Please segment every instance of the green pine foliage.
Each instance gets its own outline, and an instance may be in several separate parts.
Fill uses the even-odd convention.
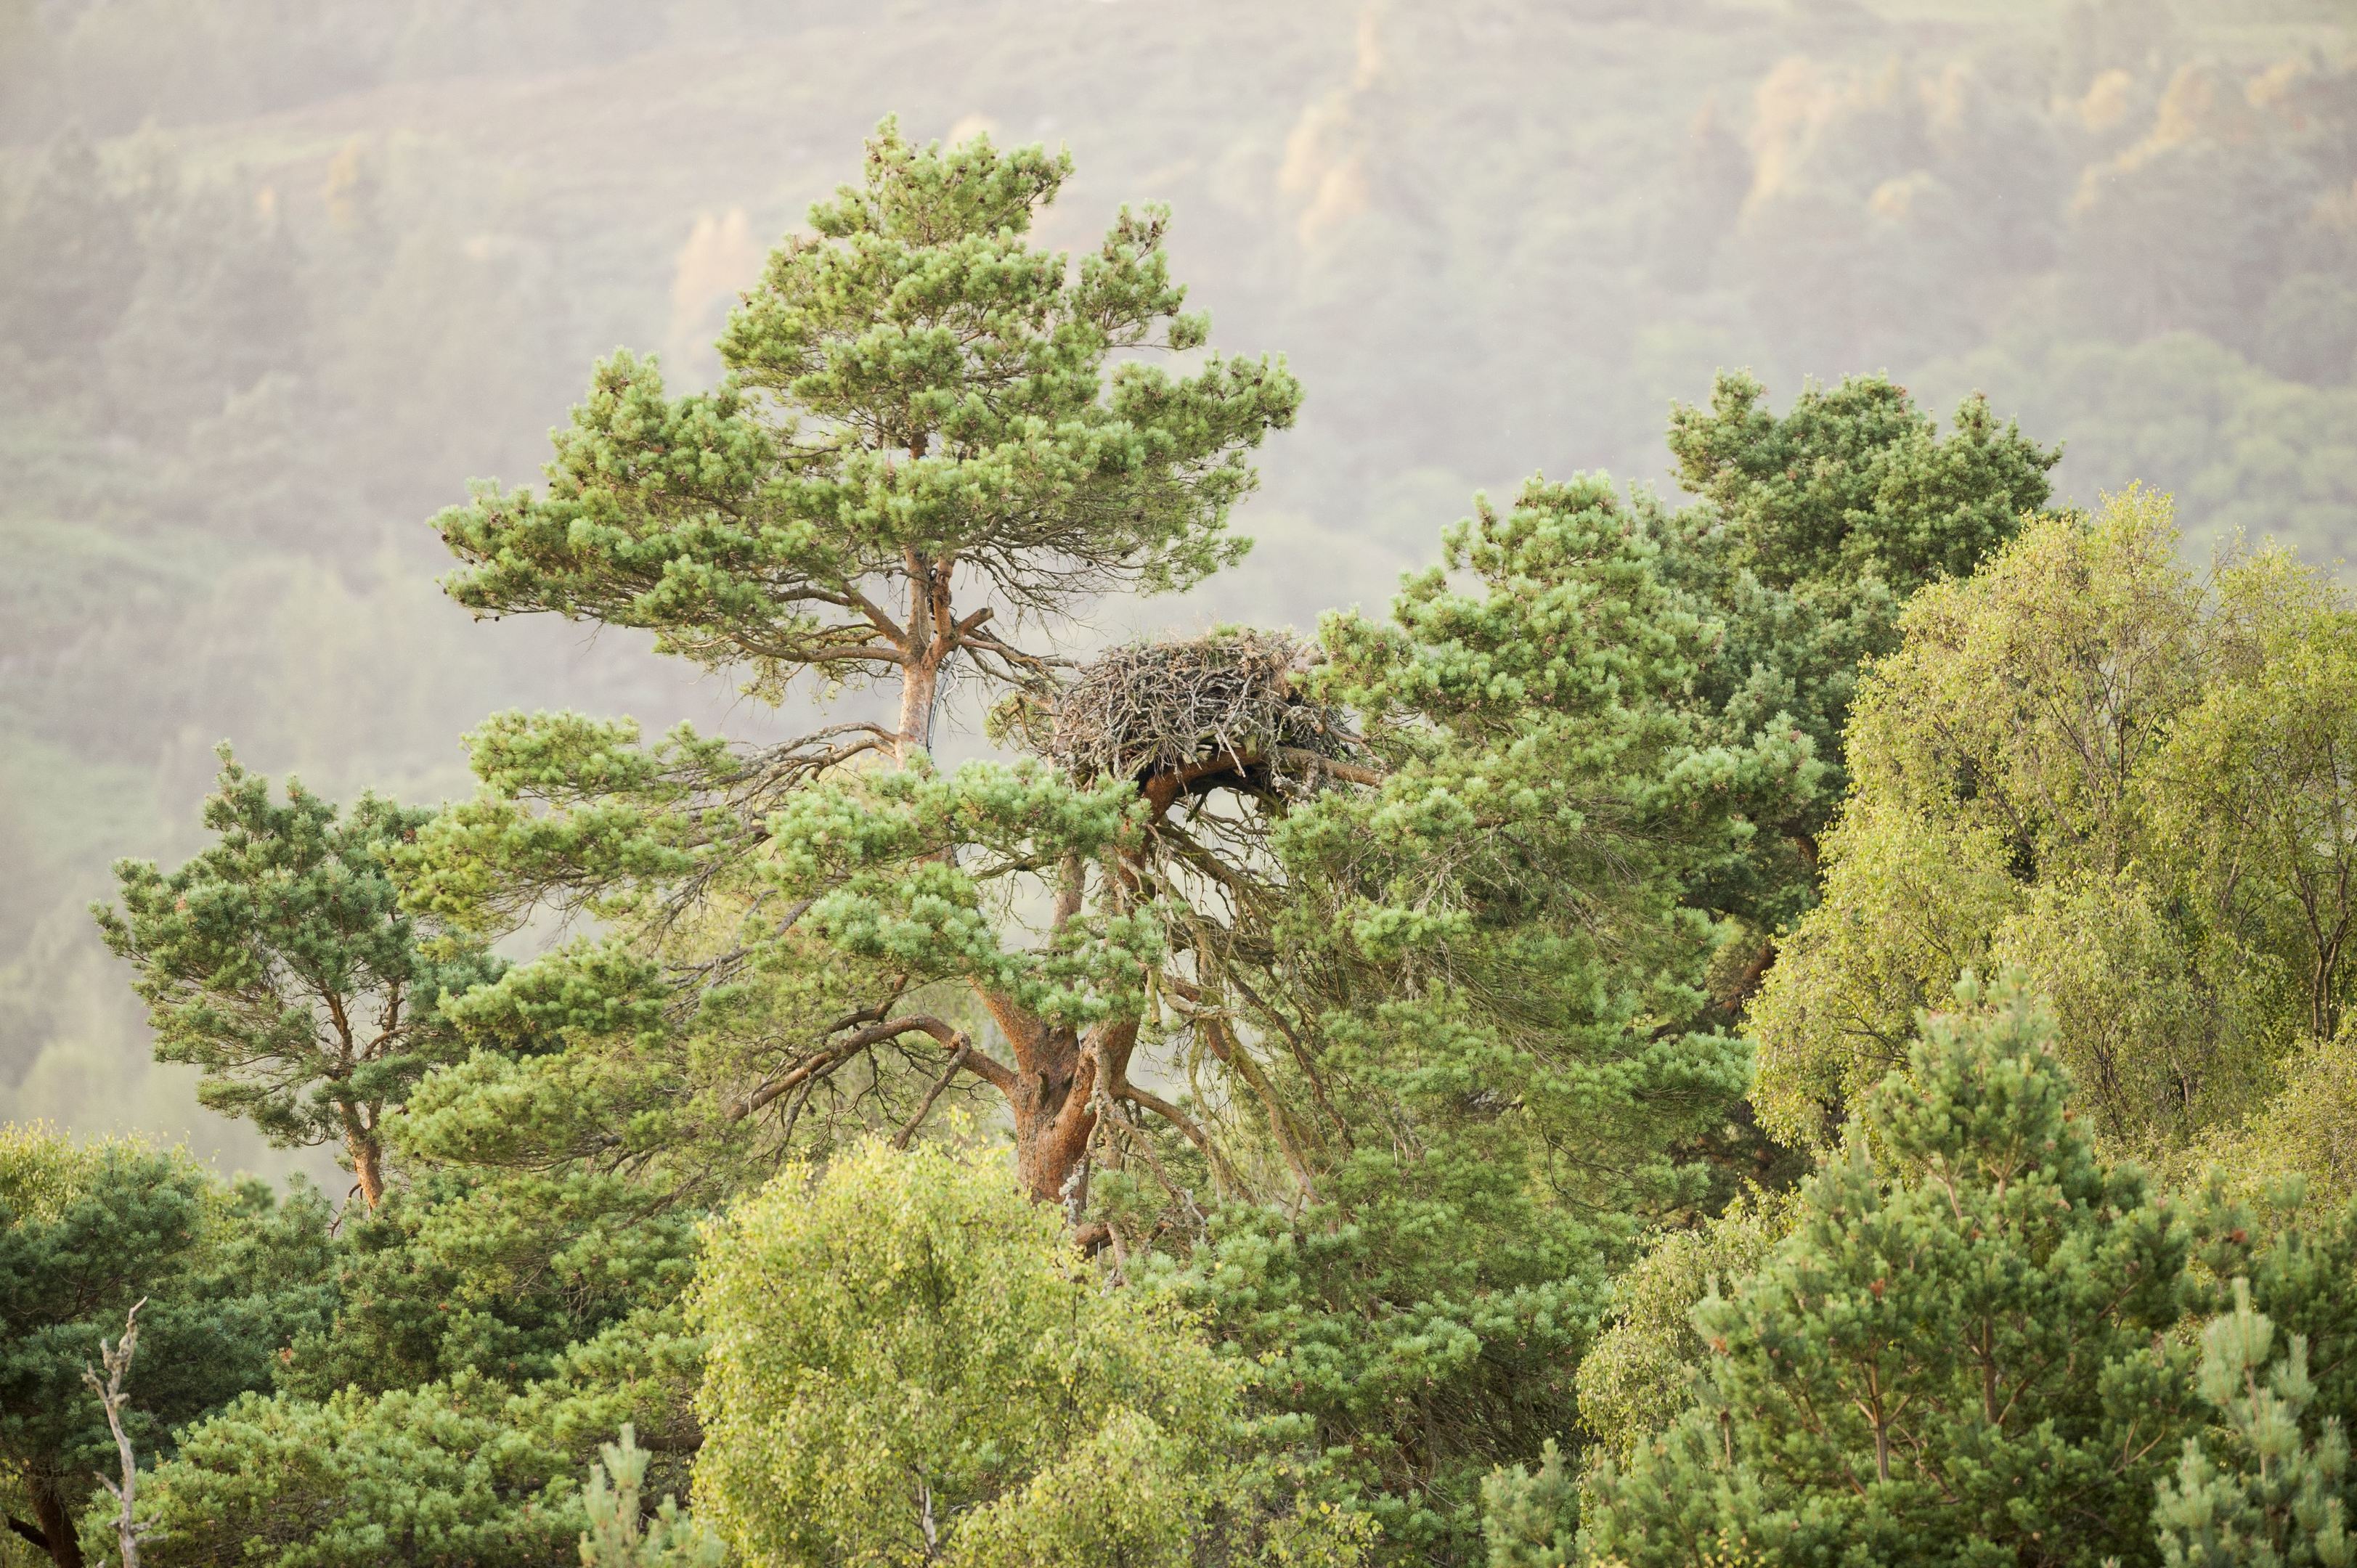
[[[2194,1391],[2166,1337],[2179,1318],[2190,1230],[2137,1170],[2104,1164],[2069,1110],[2071,1077],[2054,1058],[2052,1019],[2010,978],[1983,999],[1970,984],[1959,990],[1960,1011],[1927,1020],[1906,1075],[1894,1074],[1866,1098],[1862,1125],[1797,1197],[1793,1230],[1756,1272],[1695,1314],[1712,1356],[1695,1407],[1628,1460],[1598,1468],[1580,1522],[1597,1558],[1631,1564],[1695,1563],[1706,1549],[1760,1563],[2150,1563],[2153,1490],[2187,1425]]]
[[[1562,1145],[1562,1117],[1579,1108],[1579,1159],[1540,1171],[1569,1209],[1604,1216],[1676,1198],[1685,1179],[1667,1152],[1723,1117],[1742,1085],[1742,1046],[1709,1026],[1698,982],[1716,933],[1683,898],[1692,869],[1752,837],[1755,802],[1787,791],[1814,766],[1806,743],[1784,731],[1739,746],[1716,743],[1677,701],[1706,656],[1714,628],[1662,579],[1657,548],[1605,482],[1527,486],[1511,511],[1485,508],[1449,536],[1444,564],[1409,581],[1387,626],[1345,616],[1326,627],[1326,688],[1360,714],[1393,769],[1379,792],[1327,795],[1285,819],[1275,839],[1295,897],[1275,924],[1281,965],[1262,992],[1353,1021],[1375,1071],[1405,1068],[1389,1050],[1476,1052],[1458,1092],[1512,1102],[1542,1148]]]
[[[168,874],[144,861],[116,865],[122,906],[92,908],[110,948],[135,966],[135,988],[148,1005],[159,1059],[197,1065],[205,1104],[252,1119],[276,1144],[338,1144],[368,1207],[382,1201],[386,1121],[428,1065],[457,1055],[457,1036],[438,1010],[441,998],[497,977],[501,964],[478,947],[443,938],[403,911],[386,864],[390,850],[414,837],[434,814],[366,795],[346,813],[289,779],[283,800],[273,800],[268,781],[239,768],[224,745],[218,785],[202,813],[214,845]]]
[[[931,744],[938,682],[966,667],[1004,681],[1040,668],[999,616],[1068,615],[1078,598],[1118,585],[1185,587],[1241,553],[1223,530],[1229,509],[1254,482],[1247,454],[1293,418],[1300,393],[1280,363],[1211,357],[1188,376],[1132,356],[1200,349],[1210,327],[1168,274],[1164,210],[1124,211],[1095,251],[1073,261],[1030,242],[1032,225],[1071,174],[1071,159],[1034,147],[1001,152],[981,136],[947,149],[912,145],[888,119],[869,141],[862,179],[810,210],[813,231],[780,245],[719,342],[728,377],[716,392],[670,400],[653,366],[626,355],[606,362],[557,445],[547,494],[488,492],[436,523],[466,567],[447,584],[455,598],[483,614],[544,612],[656,630],[662,650],[744,674],[772,700],[798,677],[832,688],[883,679],[901,695],[897,729],[861,733],[899,756]]]
[[[1667,438],[1681,483],[1699,503],[1657,521],[1666,572],[1720,625],[1723,643],[1698,676],[1694,698],[1731,742],[1794,728],[1810,741],[1820,768],[1762,821],[1760,836],[1703,884],[1702,897],[1770,937],[1813,903],[1822,829],[1846,790],[1845,731],[1865,667],[1897,648],[1900,608],[1933,580],[1966,577],[2046,502],[2059,450],[2039,447],[2009,423],[2000,428],[1982,397],[1965,399],[1943,437],[1902,388],[1879,376],[1852,377],[1829,389],[1806,387],[1781,416],[1762,406],[1766,390],[1749,374],[1720,374],[1707,407],[1674,408]]]
[[[282,1203],[259,1181],[226,1184],[184,1155],[128,1142],[76,1144],[42,1130],[0,1126],[0,1507],[10,1532],[65,1568],[82,1563],[76,1529],[95,1473],[114,1470],[116,1453],[102,1406],[82,1380],[102,1337],[121,1335],[126,1312],[139,1305],[140,1354],[134,1367],[124,1427],[144,1460],[173,1450],[178,1428],[252,1391],[267,1388],[294,1340],[320,1327],[330,1309],[328,1208],[316,1192],[302,1187]],[[92,1528],[90,1540],[112,1539],[112,1530]]]
[[[1469,1065],[1495,1058],[1443,1048],[1423,1060],[1427,1077],[1390,1099],[1370,1092],[1352,1102],[1379,1106],[1398,1119],[1402,1147],[1366,1146],[1322,1181],[1320,1202],[1297,1212],[1242,1204],[1213,1208],[1199,1241],[1168,1241],[1173,1287],[1221,1339],[1263,1367],[1255,1395],[1264,1408],[1308,1419],[1331,1475],[1318,1479],[1326,1496],[1358,1497],[1381,1528],[1380,1560],[1458,1562],[1479,1549],[1480,1485],[1499,1462],[1534,1456],[1577,1419],[1573,1374],[1602,1309],[1606,1238],[1554,1208],[1528,1185],[1534,1157],[1529,1133],[1465,1107]],[[1371,1080],[1394,1088],[1413,1071],[1413,1057]]]
[[[1324,628],[1322,688],[1360,714],[1390,774],[1376,791],[1331,793],[1282,813],[1269,839],[1287,891],[1266,921],[1218,943],[1225,1011],[1248,1027],[1221,1048],[1254,1091],[1276,1098],[1267,1124],[1316,1175],[1298,1216],[1224,1211],[1186,1273],[1226,1334],[1283,1361],[1271,1387],[1374,1479],[1388,1541],[1443,1554],[1469,1550],[1482,1473],[1577,1426],[1570,1367],[1594,1339],[1613,1269],[1647,1219],[1711,1207],[1732,1168],[1774,1157],[1742,1122],[1747,1044],[1726,1025],[1773,953],[1763,930],[1813,898],[1813,835],[1842,778],[1839,730],[1858,665],[1893,641],[1896,603],[1931,576],[1969,567],[2042,499],[2050,457],[1969,403],[1945,441],[1889,383],[1864,380],[1805,397],[1782,421],[1759,411],[1757,384],[1727,378],[1709,414],[1683,411],[1671,433],[1700,501],[1674,516],[1597,478],[1527,485],[1508,510],[1485,506],[1448,537],[1442,565],[1409,579],[1388,623],[1342,616]],[[1628,1397],[1677,1402],[1684,1379]]]
[[[376,1393],[471,1373],[517,1387],[554,1375],[568,1350],[641,1315],[673,1308],[693,1271],[694,1219],[671,1208],[645,1215],[645,1192],[611,1177],[458,1176],[426,1166],[373,1213],[347,1215],[335,1264],[336,1304],[332,1321],[297,1338],[276,1380],[279,1388],[317,1399],[350,1387]]]
[[[2317,1413],[2357,1416],[2357,1303],[2346,1283],[2357,1274],[2357,1207],[2298,1176],[2253,1195],[2242,1171],[2213,1165],[2191,1208],[2198,1232],[2195,1310],[2211,1320],[2230,1315],[2238,1307],[2232,1282],[2247,1280],[2254,1301],[2282,1333],[2298,1337],[2306,1345],[2309,1373],[2317,1387]]]
[[[1966,398],[1943,438],[1903,388],[1880,376],[1852,377],[1829,389],[1806,388],[1781,417],[1761,405],[1766,390],[1748,373],[1720,376],[1707,409],[1682,406],[1673,412],[1668,442],[1684,488],[1712,502],[1727,526],[1729,564],[1767,586],[1789,590],[1812,584],[1858,588],[1874,579],[1900,601],[1930,580],[1969,575],[1985,557],[2018,532],[2023,514],[2043,504],[2059,452],[2025,440],[2015,423],[1999,428],[1984,397]]]
[[[669,1206],[578,1204],[578,1187],[516,1180],[462,1181],[429,1169],[371,1212],[354,1208],[317,1275],[317,1308],[285,1336],[253,1392],[186,1430],[140,1497],[140,1515],[158,1531],[151,1554],[165,1562],[518,1563],[567,1561],[586,1521],[583,1470],[621,1428],[646,1434],[641,1480],[683,1494],[701,1434],[693,1409],[705,1348],[679,1310],[693,1260],[692,1218]]]
[[[1746,1050],[1712,1021],[1700,983],[1715,940],[1707,918],[1682,903],[1688,872],[1749,832],[1744,807],[1812,767],[1806,744],[1783,734],[1750,750],[1710,744],[1675,701],[1708,646],[1710,628],[1663,580],[1641,521],[1602,480],[1527,486],[1509,510],[1485,507],[1451,534],[1445,564],[1409,581],[1388,624],[1340,617],[1325,628],[1325,689],[1365,716],[1371,744],[1391,768],[1379,789],[1326,793],[1279,816],[1270,837],[1286,891],[1265,925],[1242,925],[1196,950],[1239,1026],[1216,1035],[1232,1063],[1267,1058],[1241,1079],[1275,1100],[1267,1125],[1291,1133],[1308,1182],[1292,1212],[1235,1205],[1222,1211],[1181,1272],[1220,1333],[1274,1363],[1267,1398],[1315,1419],[1320,1440],[1373,1485],[1390,1550],[1445,1556],[1471,1550],[1482,1475],[1501,1458],[1532,1456],[1575,1415],[1571,1369],[1598,1317],[1606,1270],[1642,1216],[1698,1200],[1706,1178],[1676,1147],[1723,1122],[1742,1090]]]
[[[640,1497],[650,1455],[637,1444],[634,1427],[624,1424],[619,1442],[602,1446],[600,1462],[593,1466],[582,1506],[587,1521],[580,1547],[582,1568],[721,1568],[726,1552],[718,1539],[680,1510],[674,1497],[665,1496],[648,1521]]]
[[[337,1568],[399,1564],[432,1568],[531,1568],[567,1561],[586,1525],[576,1456],[513,1412],[511,1397],[498,1385],[468,1372],[454,1380],[375,1394],[350,1389],[319,1402],[252,1394],[186,1431],[175,1456],[157,1466],[140,1489],[140,1513],[156,1532],[142,1559],[163,1565],[233,1562],[278,1568]]]
[[[2199,1385],[2203,1397],[2222,1417],[2233,1444],[2223,1465],[2200,1438],[2188,1438],[2178,1473],[2160,1483],[2154,1518],[2168,1568],[2225,1568],[2228,1564],[2268,1568],[2293,1563],[2344,1568],[2357,1554],[2345,1524],[2348,1444],[2339,1416],[2323,1417],[2311,1442],[2302,1425],[2318,1392],[2309,1372],[2307,1340],[2293,1334],[2283,1359],[2274,1362],[2274,1325],[2252,1305],[2248,1281],[2235,1279],[2233,1310],[2212,1319],[2203,1332]]]
[[[479,1038],[522,1021],[576,1047],[539,1063],[476,1059],[449,1093],[513,1112],[488,1121],[448,1096],[419,1109],[440,1147],[482,1164],[655,1163],[680,1191],[713,1196],[771,1170],[789,1131],[886,1130],[977,1085],[1007,1106],[1028,1185],[1058,1198],[1085,1156],[1102,1098],[1135,1101],[1143,972],[1163,953],[1163,910],[1137,891],[1135,791],[1032,763],[935,771],[928,755],[946,682],[1039,696],[1058,663],[1016,639],[1060,628],[1108,588],[1183,588],[1239,554],[1226,514],[1254,480],[1249,453],[1292,419],[1299,391],[1280,362],[1209,357],[1179,374],[1143,356],[1200,349],[1209,327],[1168,276],[1161,212],[1123,213],[1096,251],[1075,261],[1028,238],[1071,167],[1039,149],[912,146],[888,121],[870,141],[863,180],[811,209],[812,233],[787,240],[721,341],[729,375],[716,392],[667,400],[650,365],[609,361],[559,443],[547,495],[487,493],[438,522],[465,567],[447,585],[480,613],[542,612],[656,630],[662,649],[748,677],[748,692],[772,702],[803,677],[825,693],[880,684],[894,695],[894,723],[851,722],[776,748],[737,748],[683,730],[649,747],[633,726],[559,715],[499,717],[473,740],[479,798],[437,821],[403,857],[412,908],[483,931],[552,905],[607,921],[608,940],[563,950],[459,1010]],[[1056,911],[1034,941],[1006,918],[1029,898]]]
[[[1578,1480],[1552,1438],[1544,1445],[1535,1472],[1518,1466],[1495,1470],[1484,1481],[1482,1493],[1483,1519],[1489,1568],[1570,1568],[1581,1561],[1577,1532],[1578,1514]]]
[[[647,1434],[640,1480],[678,1493],[700,1438],[691,1405],[703,1368],[703,1346],[674,1312],[640,1312],[565,1348],[541,1380],[522,1385],[472,1370],[374,1391],[353,1385],[316,1399],[298,1391],[246,1394],[186,1428],[141,1487],[138,1513],[156,1533],[147,1556],[164,1563],[252,1563],[289,1568],[389,1563],[440,1565],[568,1563],[595,1519],[583,1474],[618,1431]]]

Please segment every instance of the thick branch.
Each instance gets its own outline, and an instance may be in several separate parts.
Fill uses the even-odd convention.
[[[1382,769],[1340,760],[1312,751],[1290,747],[1278,747],[1275,754],[1279,760],[1308,772],[1328,776],[1342,781],[1378,789],[1386,782],[1389,774]]]
[[[1158,821],[1189,788],[1206,779],[1227,773],[1242,773],[1269,759],[1296,767],[1308,774],[1323,774],[1343,781],[1379,788],[1389,776],[1383,770],[1330,758],[1313,751],[1292,747],[1275,747],[1265,756],[1231,750],[1179,767],[1158,770],[1143,781],[1142,791]]]
[[[1054,1043],[1054,1032],[1006,996],[977,983],[974,992],[1007,1039],[1016,1061],[1016,1069],[1022,1073],[1037,1073],[1046,1070]]]
[[[877,630],[896,646],[906,647],[912,639],[910,634],[904,629],[886,612],[855,586],[846,589],[845,596],[847,607],[856,608],[868,618]]]
[[[1082,911],[1085,888],[1085,867],[1080,856],[1067,854],[1060,865],[1057,887],[1050,920],[1050,931],[1060,932]]]
[[[1232,1192],[1241,1190],[1243,1185],[1236,1180],[1233,1171],[1201,1128],[1181,1110],[1147,1091],[1124,1080],[1114,1091],[1115,1098],[1130,1101],[1157,1115],[1176,1128],[1203,1155],[1218,1180]]]
[[[742,1121],[834,1065],[860,1052],[908,1034],[923,1032],[963,1057],[963,1065],[1011,1098],[1017,1084],[1015,1072],[974,1049],[965,1034],[942,1019],[929,1015],[909,1015],[873,1024],[827,1047],[781,1076],[768,1082],[726,1111],[729,1121]]]

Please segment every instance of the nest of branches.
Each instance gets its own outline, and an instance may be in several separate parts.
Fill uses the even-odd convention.
[[[1112,649],[1082,668],[1075,681],[1059,694],[1041,739],[1041,750],[1080,779],[1111,776],[1139,780],[1244,776],[1254,784],[1297,790],[1329,778],[1368,783],[1379,777],[1367,764],[1367,749],[1339,709],[1309,699],[1300,687],[1307,661],[1303,646],[1277,633],[1233,632],[1196,639],[1135,643]]]

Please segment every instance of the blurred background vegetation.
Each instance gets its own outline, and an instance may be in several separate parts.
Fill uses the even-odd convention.
[[[887,111],[915,134],[1069,144],[1081,171],[1043,227],[1049,242],[1088,245],[1122,200],[1174,206],[1173,263],[1231,349],[1285,350],[1309,391],[1301,426],[1266,452],[1247,566],[1184,602],[1107,607],[1105,627],[1198,628],[1218,618],[1309,625],[1324,607],[1379,602],[1479,488],[1590,468],[1665,487],[1667,407],[1706,395],[1715,368],[1750,367],[1783,403],[1806,379],[1885,370],[1941,414],[1976,387],[2038,440],[2067,442],[2057,494],[2084,502],[2135,478],[2176,492],[2192,550],[2247,531],[2336,562],[2357,535],[2357,39],[2348,0],[1494,0],[821,5],[805,0],[0,0],[0,1118],[162,1133],[234,1166],[333,1172],[197,1108],[191,1069],[153,1066],[139,1006],[85,912],[116,855],[185,856],[221,736],[252,766],[344,797],[371,785],[424,803],[464,788],[460,732],[497,707],[569,707],[761,729],[630,640],[543,623],[475,627],[433,586],[445,560],[423,521],[475,478],[528,480],[594,358],[621,344],[660,352],[675,386],[717,375],[710,341],[734,296]]]

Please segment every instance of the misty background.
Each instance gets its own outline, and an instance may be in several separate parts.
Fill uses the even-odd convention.
[[[193,1070],[153,1065],[141,1008],[86,915],[117,856],[184,858],[224,736],[250,767],[343,798],[368,788],[425,802],[467,789],[460,734],[501,707],[569,707],[757,733],[775,722],[630,636],[523,620],[475,624],[435,588],[447,563],[425,521],[477,478],[530,481],[595,359],[621,345],[658,352],[675,388],[716,377],[711,338],[770,245],[857,164],[862,136],[888,111],[913,134],[1069,145],[1080,170],[1041,227],[1052,245],[1091,247],[1122,201],[1170,204],[1174,268],[1226,349],[1287,353],[1308,394],[1299,428],[1273,439],[1237,527],[1260,542],[1246,566],[1183,600],[1105,607],[1103,635],[1246,619],[1308,628],[1326,607],[1379,604],[1479,489],[1592,468],[1664,488],[1669,404],[1706,398],[1716,368],[1751,368],[1781,407],[1807,379],[1887,371],[1943,418],[1975,387],[2040,441],[2067,443],[2057,490],[2082,502],[2136,478],[2175,492],[2194,559],[2239,529],[2334,563],[2357,542],[2357,14],[2350,0],[1093,0],[844,5],[742,0],[0,0],[0,1118],[160,1133],[238,1168],[333,1170],[196,1106]]]

